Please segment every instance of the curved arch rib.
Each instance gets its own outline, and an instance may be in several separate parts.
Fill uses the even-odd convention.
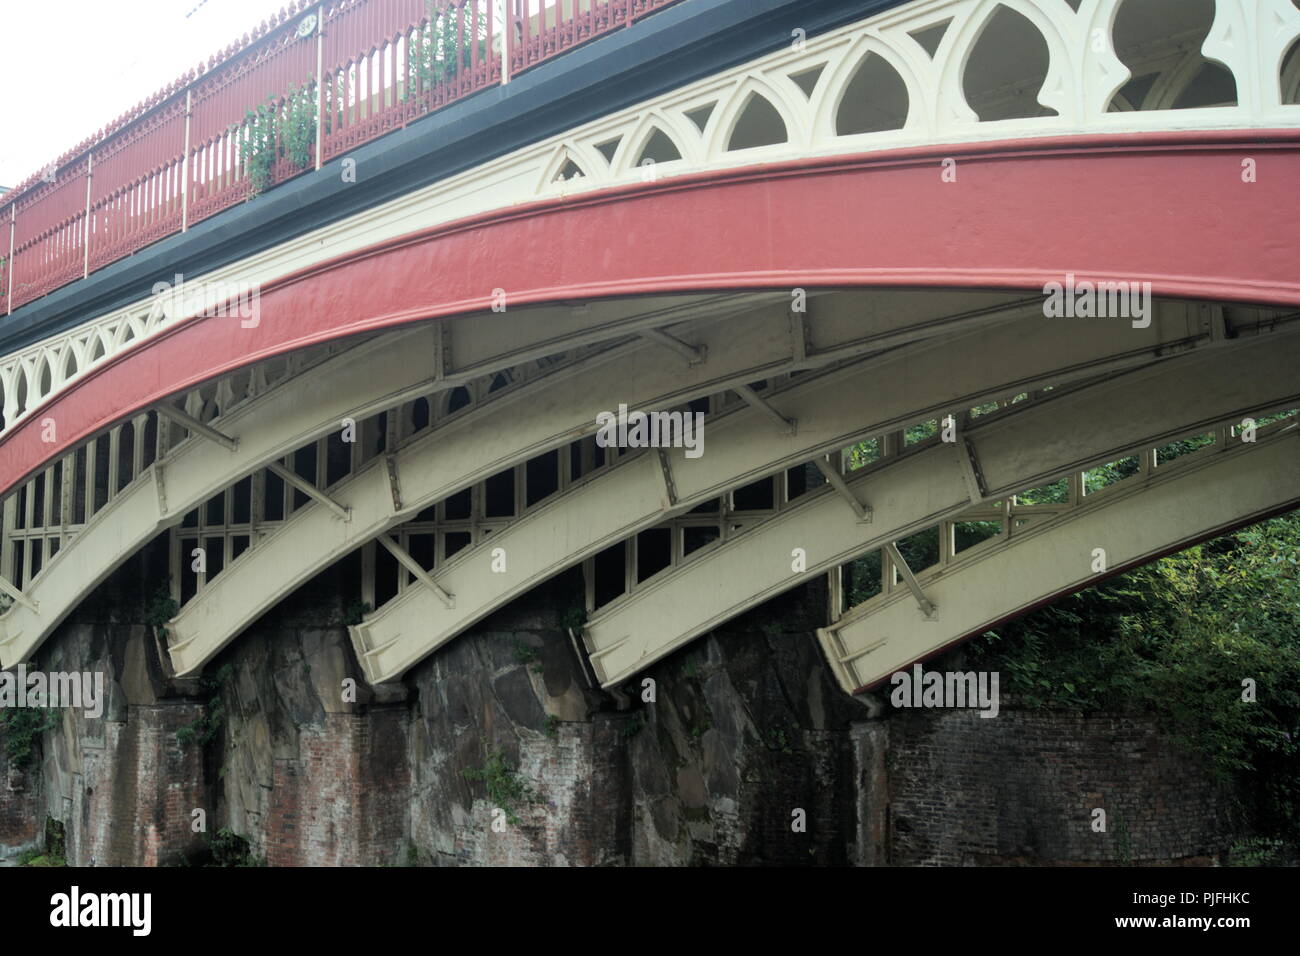
[[[986,329],[1042,306],[1004,295],[984,294],[973,299],[985,307],[953,316],[934,315],[935,303],[897,293],[891,300],[898,309],[880,308],[882,301],[858,293],[819,298],[809,336],[814,344],[797,360],[785,305],[710,324],[693,335],[708,360],[692,365],[657,344],[618,347],[508,393],[408,444],[392,456],[400,487],[401,507],[395,510],[389,472],[376,461],[331,488],[331,496],[353,512],[351,522],[337,522],[326,510],[308,505],[231,565],[174,618],[172,657],[178,672],[187,673],[200,666],[258,616],[302,583],[360,545],[412,517],[425,507],[526,459],[595,432],[597,413],[616,407],[664,408],[800,366],[811,367],[881,349],[887,345],[956,328]],[[1148,357],[1152,346],[1186,340],[1184,323],[1170,319],[1135,338],[1133,330],[1116,328],[1112,352]],[[970,296],[939,297],[945,308]],[[1171,306],[1181,318],[1184,307]]]
[[[939,611],[925,619],[905,594],[890,595],[887,601],[872,600],[817,634],[839,685],[851,694],[871,687],[895,671],[1054,598],[1088,587],[1100,576],[1091,571],[1094,548],[1103,547],[1111,570],[1134,566],[1299,502],[1300,430],[1294,424],[1259,443],[1204,449],[1188,460],[1167,465],[1145,480],[1108,489],[1083,506],[979,548],[938,573],[919,576],[927,594]]]
[[[712,549],[609,606],[588,622],[585,638],[595,672],[603,686],[611,686],[732,617],[835,566],[959,514],[977,500],[990,500],[1042,484],[1054,477],[1212,425],[1280,407],[1293,407],[1300,395],[1294,369],[1298,355],[1296,334],[1264,338],[1226,351],[1207,351],[1120,375],[1096,385],[1061,392],[971,426],[963,443],[935,444],[869,469],[849,483],[874,509],[871,525],[846,520],[846,504],[836,496],[814,492],[789,510]],[[983,498],[974,497],[968,481],[968,448],[983,475]],[[789,555],[796,546],[807,551],[807,571],[792,573]]]
[[[963,341],[948,340],[904,353],[886,355],[813,380],[801,379],[774,393],[764,393],[784,417],[797,420],[797,433],[788,436],[757,409],[740,410],[708,424],[704,455],[693,460],[677,450],[667,453],[673,496],[668,504],[659,456],[645,453],[551,501],[455,559],[437,577],[458,597],[454,609],[430,600],[427,591],[412,588],[351,629],[355,648],[371,682],[390,680],[476,621],[570,565],[663,520],[667,512],[682,513],[726,491],[870,434],[1023,387],[1036,379],[1071,380],[1115,364],[1148,360],[1153,352],[1130,353],[1124,346],[1136,344],[1129,330],[1112,327],[1083,342],[1070,326],[1031,320],[1033,327],[1017,324],[980,332],[981,342],[1000,356],[999,379],[964,359]],[[1168,335],[1187,318],[1182,306],[1167,306],[1157,324],[1163,327],[1147,344]],[[506,572],[488,573],[496,549],[506,550]],[[844,399],[859,395],[872,395],[872,405]]]
[[[239,441],[236,450],[201,439],[186,440],[119,493],[48,563],[20,601],[0,617],[0,667],[26,659],[88,593],[156,534],[179,521],[189,511],[245,475],[282,458],[300,446],[339,427],[343,418],[359,420],[438,388],[452,388],[496,368],[554,354],[557,350],[602,342],[666,324],[733,313],[772,299],[770,295],[657,297],[646,300],[598,303],[585,314],[568,308],[523,309],[504,317],[468,316],[374,338],[306,370],[211,422],[212,427]],[[383,369],[380,388],[374,370]]]

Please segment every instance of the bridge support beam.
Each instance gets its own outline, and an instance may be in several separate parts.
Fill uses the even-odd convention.
[[[564,568],[662,521],[662,481],[658,455],[639,454],[603,475],[546,503],[475,548],[463,552],[441,573],[462,600],[454,614],[448,614],[413,591],[399,596],[350,629],[370,681],[388,680],[483,616]],[[688,510],[721,493],[851,442],[852,436],[889,428],[870,414],[888,414],[884,396],[894,395],[894,376],[911,376],[942,393],[953,382],[929,371],[927,362],[950,354],[942,343],[928,351],[865,361],[819,377],[803,376],[778,392],[783,404],[807,423],[796,438],[772,433],[766,414],[750,409],[734,411],[714,424],[708,454],[699,459],[673,458],[674,511]],[[634,671],[602,669],[601,657],[612,654],[638,661],[667,629],[653,608],[657,580],[589,621],[587,636],[597,674],[606,687]],[[951,508],[969,507],[969,492],[945,443],[897,459],[911,476],[916,459],[926,462],[913,494],[891,490],[890,507],[931,508],[947,491],[943,476],[956,476],[959,487]],[[747,553],[728,565],[704,570],[704,578],[743,587],[756,563],[777,573],[772,559],[798,545],[815,554],[807,542],[821,543],[822,530],[804,535],[785,529],[760,557]],[[1206,353],[1167,360],[1132,375],[1148,375],[1167,366],[1178,382],[1218,380],[1208,370],[1227,355]],[[660,576],[673,583],[671,601],[698,606],[710,603],[692,576],[717,550]],[[1120,377],[1041,402],[1059,416],[1073,417],[1076,404],[1106,393]],[[821,496],[822,507],[834,508],[835,538],[850,550],[864,542],[859,522],[843,528],[842,506],[835,497]],[[722,552],[734,549],[806,506],[798,503],[791,510],[722,545]],[[489,549],[505,548],[510,556],[510,574],[487,574]],[[843,394],[861,394],[871,389],[881,396],[880,405],[869,410],[843,401]],[[885,525],[874,538],[892,541],[904,536],[910,523]],[[604,618],[620,614],[615,608],[638,608],[627,621],[604,626]],[[1077,358],[1078,340],[1071,330],[1058,326],[1057,331],[1071,340],[1066,348]],[[1112,436],[1104,430],[1090,437],[1100,454]],[[1036,463],[1032,454],[1015,462],[1023,477]],[[855,498],[864,486],[861,476],[845,485]],[[1275,377],[1259,382],[1259,388],[1284,390]],[[1034,353],[1036,361],[1051,360],[1040,341]],[[789,578],[788,562],[782,562],[779,578]],[[1024,330],[1008,330],[1008,339],[1022,338]],[[1170,423],[1181,421],[1177,409],[1169,409]],[[664,612],[663,618],[676,618],[677,610]]]
[[[943,602],[944,613],[937,623],[916,624],[914,614],[899,595],[879,595],[819,632],[820,643],[840,685],[851,694],[879,683],[897,670],[1059,596],[1082,589],[1114,573],[1300,502],[1300,427],[1293,425],[1252,445],[1239,442],[1225,450],[1210,448],[1158,468],[1151,477],[1128,487],[1122,482],[1085,499],[1086,504],[1006,536],[989,540],[963,554],[925,586]],[[1105,552],[1107,573],[1093,571],[1097,547]]]
[[[849,488],[839,470],[824,456],[819,455],[812,460],[814,464],[833,489],[848,503],[860,522],[870,523],[872,514],[870,507],[860,502],[854,491]]]
[[[863,538],[858,525],[845,526],[838,496],[813,492],[787,510],[656,579],[592,616],[584,631],[593,666],[603,686],[612,686],[723,621],[836,566],[958,515],[971,504],[962,467],[941,441],[863,470],[848,486],[869,488],[875,511],[871,537]],[[1037,401],[1012,406],[1002,414],[979,419],[966,433],[978,453],[991,498],[1046,484],[1061,475],[1120,458],[1135,451],[1251,414],[1294,407],[1300,400],[1293,367],[1299,353],[1296,334],[1258,339],[1228,352],[1209,351],[1118,375],[1091,386],[1054,392]],[[792,573],[787,556],[794,545],[807,549],[806,571]]]
[[[884,544],[884,550],[895,567],[903,578],[908,588],[922,613],[927,620],[933,620],[937,607],[927,596],[905,558],[900,552],[895,541]]]

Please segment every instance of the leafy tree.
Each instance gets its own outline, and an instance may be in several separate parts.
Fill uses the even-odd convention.
[[[1243,805],[1259,833],[1300,843],[1300,513],[1292,513],[1236,532],[1115,577],[984,635],[970,644],[970,652],[981,668],[1000,670],[1004,689],[1027,707],[1146,712],[1157,716],[1163,728],[1205,759],[1222,778],[1238,783]],[[1255,702],[1243,701],[1244,681],[1254,682]]]

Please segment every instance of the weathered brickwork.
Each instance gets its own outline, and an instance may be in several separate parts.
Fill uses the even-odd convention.
[[[609,693],[592,687],[561,620],[576,590],[572,574],[511,603],[419,664],[393,686],[370,688],[361,680],[344,624],[343,567],[332,581],[315,581],[257,624],[208,666],[204,682],[167,677],[152,628],[127,623],[122,584],[63,625],[45,651],[47,669],[103,669],[109,698],[101,719],[68,713],[59,729],[45,735],[36,766],[16,776],[0,764],[0,846],[16,848],[39,841],[46,816],[64,822],[69,863],[154,865],[201,855],[206,840],[190,828],[192,810],[205,809],[209,834],[228,827],[271,865],[936,865],[1198,861],[1230,843],[1225,800],[1200,767],[1140,718],[1026,713],[1008,706],[992,721],[973,712],[919,711],[874,715],[870,700],[849,699],[832,683],[815,638],[827,601],[821,584],[796,589],[736,619]],[[1107,811],[1107,833],[1093,833],[1091,810]],[[184,727],[209,731],[207,744],[181,738]],[[493,828],[497,809],[516,821]]]
[[[1006,709],[987,720],[970,711],[897,712],[888,721],[891,862],[904,865],[951,865],[1035,863],[1103,863],[1208,862],[1232,842],[1228,794],[1213,782],[1202,765],[1156,729],[1151,719],[1131,716],[1046,713]],[[1105,833],[1093,831],[1093,810],[1105,810]]]
[[[41,788],[42,778],[36,774],[24,772],[14,767],[6,755],[4,749],[0,746],[0,858],[10,856],[38,844],[43,831],[44,819]]]
[[[377,865],[396,862],[405,843],[408,790],[404,745],[405,709],[384,708],[361,714],[328,714],[323,726],[303,728],[299,731],[300,756],[275,758],[265,844],[268,864],[321,866],[359,864]]]

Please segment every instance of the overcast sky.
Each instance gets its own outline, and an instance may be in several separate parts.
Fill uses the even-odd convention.
[[[287,4],[282,0],[0,0],[0,33],[5,41],[0,61],[0,90],[4,91],[4,118],[0,136],[0,186],[12,187],[158,89],[180,76]]]

